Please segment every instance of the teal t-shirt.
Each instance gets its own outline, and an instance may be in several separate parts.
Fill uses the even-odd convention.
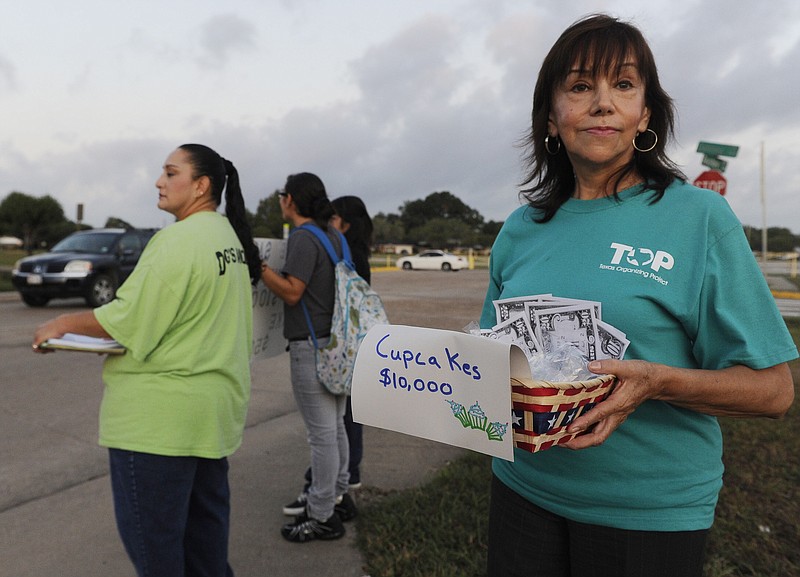
[[[719,369],[740,364],[759,370],[796,358],[797,350],[746,241],[741,225],[721,195],[676,181],[659,202],[650,205],[651,195],[639,186],[620,192],[620,199],[568,200],[547,224],[533,222],[534,210],[524,205],[507,219],[492,249],[489,286],[480,323],[485,329],[496,323],[492,300],[543,293],[602,302],[602,319],[625,333],[631,342],[625,357],[687,368]],[[601,446],[578,451],[554,448],[537,453],[516,449],[514,462],[495,459],[492,470],[506,485],[539,506],[576,521],[635,530],[681,531],[710,528],[722,480],[722,438],[716,418],[659,401],[645,401]]]
[[[225,216],[214,212],[200,212],[161,230],[151,239],[133,273],[120,288],[114,301],[95,310],[95,316],[104,329],[127,349],[127,354],[106,359],[103,373],[105,388],[100,411],[100,444],[107,447],[171,456],[223,457],[232,454],[241,443],[250,391],[250,359],[252,347],[252,292],[248,269],[241,244]]]

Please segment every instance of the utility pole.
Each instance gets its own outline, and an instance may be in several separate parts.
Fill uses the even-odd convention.
[[[763,140],[761,143],[760,162],[760,187],[762,211],[762,262],[766,265],[768,248],[767,243],[767,227],[766,204],[765,170],[765,148]]]

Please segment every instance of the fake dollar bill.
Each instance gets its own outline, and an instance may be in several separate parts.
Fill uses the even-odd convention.
[[[597,326],[598,320],[595,316],[594,307],[583,305],[575,305],[538,311],[534,313],[537,332],[536,336],[545,354],[565,345],[572,345],[582,352],[585,357],[590,361],[597,359],[598,330]]]
[[[527,303],[532,303],[541,302],[547,299],[553,299],[552,294],[541,294],[516,298],[500,299],[493,302],[496,314],[496,322],[499,324],[514,317],[525,315]]]
[[[528,357],[542,349],[541,348],[535,337],[529,330],[524,318],[521,316],[515,316],[494,326],[491,330],[490,336],[502,342],[507,342],[519,346]]]
[[[599,320],[597,324],[598,334],[598,359],[610,358],[619,360],[623,358],[629,344],[625,334],[609,324]]]

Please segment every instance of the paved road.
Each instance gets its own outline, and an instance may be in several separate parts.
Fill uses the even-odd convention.
[[[776,304],[784,317],[800,317],[800,291],[797,285],[784,276],[776,275],[767,275],[767,281],[775,297]],[[763,264],[761,269],[764,270]]]
[[[758,257],[759,266],[764,273],[768,275],[776,275],[774,276],[797,274],[798,270],[796,261],[788,260],[769,260],[764,262]]]
[[[133,571],[119,542],[113,520],[105,451],[96,445],[97,413],[102,389],[100,356],[80,353],[32,354],[29,343],[36,325],[63,312],[84,310],[82,301],[57,301],[42,309],[30,309],[15,298],[0,299],[0,467],[0,577],[133,577]],[[231,458],[232,510],[231,561],[238,577],[313,575],[320,577],[361,577],[363,571],[352,528],[342,541],[299,545],[286,542],[279,535],[282,505],[296,497],[308,459],[304,429],[290,393],[287,356],[254,362],[252,398],[243,447]],[[386,272],[375,272],[372,281],[383,297],[393,323],[457,330],[478,318],[487,281],[487,271],[435,272]],[[416,486],[463,451],[441,444],[371,428],[365,432],[364,488],[355,495],[362,503],[384,492]]]
[[[776,303],[784,318],[795,317],[800,317],[800,299],[794,298],[788,299],[776,298]]]

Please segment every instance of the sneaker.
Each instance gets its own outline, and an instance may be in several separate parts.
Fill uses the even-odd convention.
[[[355,518],[358,512],[355,504],[351,496],[347,492],[337,498],[334,510],[335,512],[343,522],[349,521]]]
[[[306,510],[307,498],[307,492],[302,492],[294,501],[290,503],[283,507],[283,514],[289,516],[294,516],[296,517],[304,514]]]
[[[298,516],[293,523],[288,523],[283,526],[281,530],[282,536],[289,541],[298,543],[302,543],[314,540],[332,540],[340,538],[345,534],[345,529],[341,520],[336,513],[333,513],[329,519],[325,521],[321,521],[309,517],[305,514]]]

